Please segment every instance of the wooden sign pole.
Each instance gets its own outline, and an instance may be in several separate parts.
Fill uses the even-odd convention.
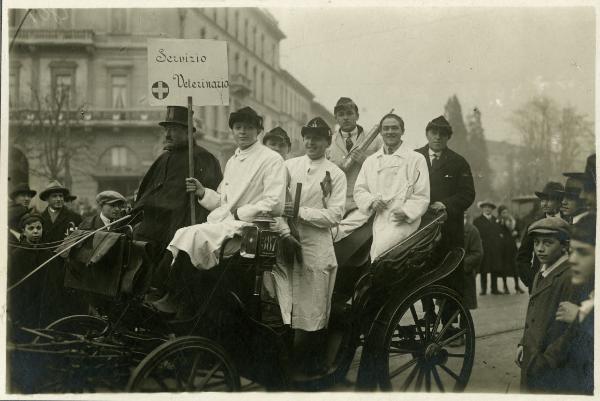
[[[188,162],[188,176],[194,178],[194,151],[193,128],[193,122],[192,97],[188,95]],[[189,194],[190,200],[190,206],[191,226],[196,224],[195,208],[196,198],[196,194],[192,192]]]

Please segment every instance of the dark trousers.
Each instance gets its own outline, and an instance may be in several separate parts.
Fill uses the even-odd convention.
[[[483,273],[483,271],[480,275],[480,279],[481,289],[482,292],[487,292],[487,279],[488,273]],[[496,273],[490,273],[491,275],[491,292],[496,292],[498,291],[497,282],[498,274]]]

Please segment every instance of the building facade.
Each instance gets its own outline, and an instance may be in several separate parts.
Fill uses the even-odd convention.
[[[300,128],[316,113],[331,123],[334,115],[314,100],[314,95],[279,64],[279,44],[285,37],[273,16],[265,10],[257,8],[179,8],[151,9],[39,9],[31,11],[12,9],[9,16],[10,39],[23,21],[9,54],[10,70],[10,137],[13,151],[27,156],[30,185],[40,191],[52,176],[56,176],[68,185],[81,203],[93,204],[96,193],[106,189],[114,189],[126,195],[132,194],[146,170],[162,149],[162,129],[156,124],[164,118],[165,110],[149,106],[147,95],[147,59],[146,42],[148,38],[184,38],[224,40],[228,42],[230,106],[195,107],[194,122],[197,129],[197,142],[211,151],[224,164],[235,148],[228,125],[228,113],[244,106],[251,106],[264,117],[265,130],[279,125],[289,133],[292,140],[292,154],[301,153]]]

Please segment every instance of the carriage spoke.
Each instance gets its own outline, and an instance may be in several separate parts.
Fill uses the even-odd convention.
[[[439,343],[439,345],[443,347],[445,346],[456,339],[460,337],[466,333],[466,329],[462,329],[462,330],[458,332],[450,337]]]
[[[221,367],[222,363],[221,361],[218,361],[203,379],[200,385],[199,389],[202,390],[206,385],[215,372]]]
[[[423,341],[425,340],[425,336],[419,324],[419,321],[414,305],[411,305],[410,308],[411,313],[414,321],[415,322],[415,326],[419,334],[421,340]]]
[[[455,373],[454,372],[444,365],[439,365],[442,369],[452,377],[458,382],[462,384],[462,381],[460,377]]]
[[[445,392],[444,386],[439,375],[435,366],[435,364],[432,368],[431,372],[432,372],[434,379],[438,387],[438,388],[441,392]]]
[[[446,322],[442,329],[435,339],[436,342],[440,340],[443,336],[447,330],[452,324],[457,317],[458,317],[459,311],[457,310],[448,321],[449,322]]]
[[[388,375],[391,379],[401,373],[407,369],[411,366],[418,362],[418,359],[415,358],[403,365],[398,368]]]
[[[187,382],[187,390],[191,392],[194,388],[194,380],[197,370],[198,364],[200,357],[200,355],[196,355],[193,362]]]
[[[418,345],[413,342],[403,341],[405,342],[399,341],[391,341],[389,349],[389,353],[398,353],[403,354],[420,352],[423,350]]]
[[[426,391],[429,392],[431,391],[431,369],[429,368],[426,369],[425,379],[425,383]]]
[[[415,390],[419,392],[422,386],[424,374],[426,367],[424,366],[420,366],[417,377],[415,385]]]
[[[150,377],[157,383],[163,392],[168,392],[168,387],[164,382],[162,379],[157,376],[156,372],[152,372],[153,374],[148,377]]]
[[[445,297],[441,302],[438,309],[438,312],[435,319],[434,324],[431,330],[432,336],[432,338],[435,334],[440,323],[441,317],[445,308],[446,303],[447,299]],[[432,302],[434,302],[433,299]],[[435,305],[434,308],[435,310]]]
[[[412,370],[402,386],[401,391],[406,391],[412,382],[416,374],[419,369],[419,365],[417,364],[418,365],[414,366]]]

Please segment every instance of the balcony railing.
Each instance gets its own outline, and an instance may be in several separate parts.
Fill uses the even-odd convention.
[[[105,109],[75,110],[63,111],[58,117],[59,119],[68,120],[75,124],[90,125],[114,125],[116,126],[124,124],[141,125],[153,125],[165,118],[165,110],[156,108],[158,109]],[[10,118],[10,122],[22,123],[33,123],[36,118],[39,114],[39,111],[28,109],[12,109],[9,114]]]
[[[241,74],[233,74],[230,78],[230,89],[231,93],[236,94],[243,97],[248,95],[251,91],[251,80],[245,76]]]
[[[92,45],[94,41],[94,31],[90,30],[80,29],[61,30],[57,29],[22,29],[16,37],[16,43],[39,44],[60,44],[71,45],[75,44],[88,45]],[[11,38],[14,34],[14,29],[12,29],[10,34]]]

